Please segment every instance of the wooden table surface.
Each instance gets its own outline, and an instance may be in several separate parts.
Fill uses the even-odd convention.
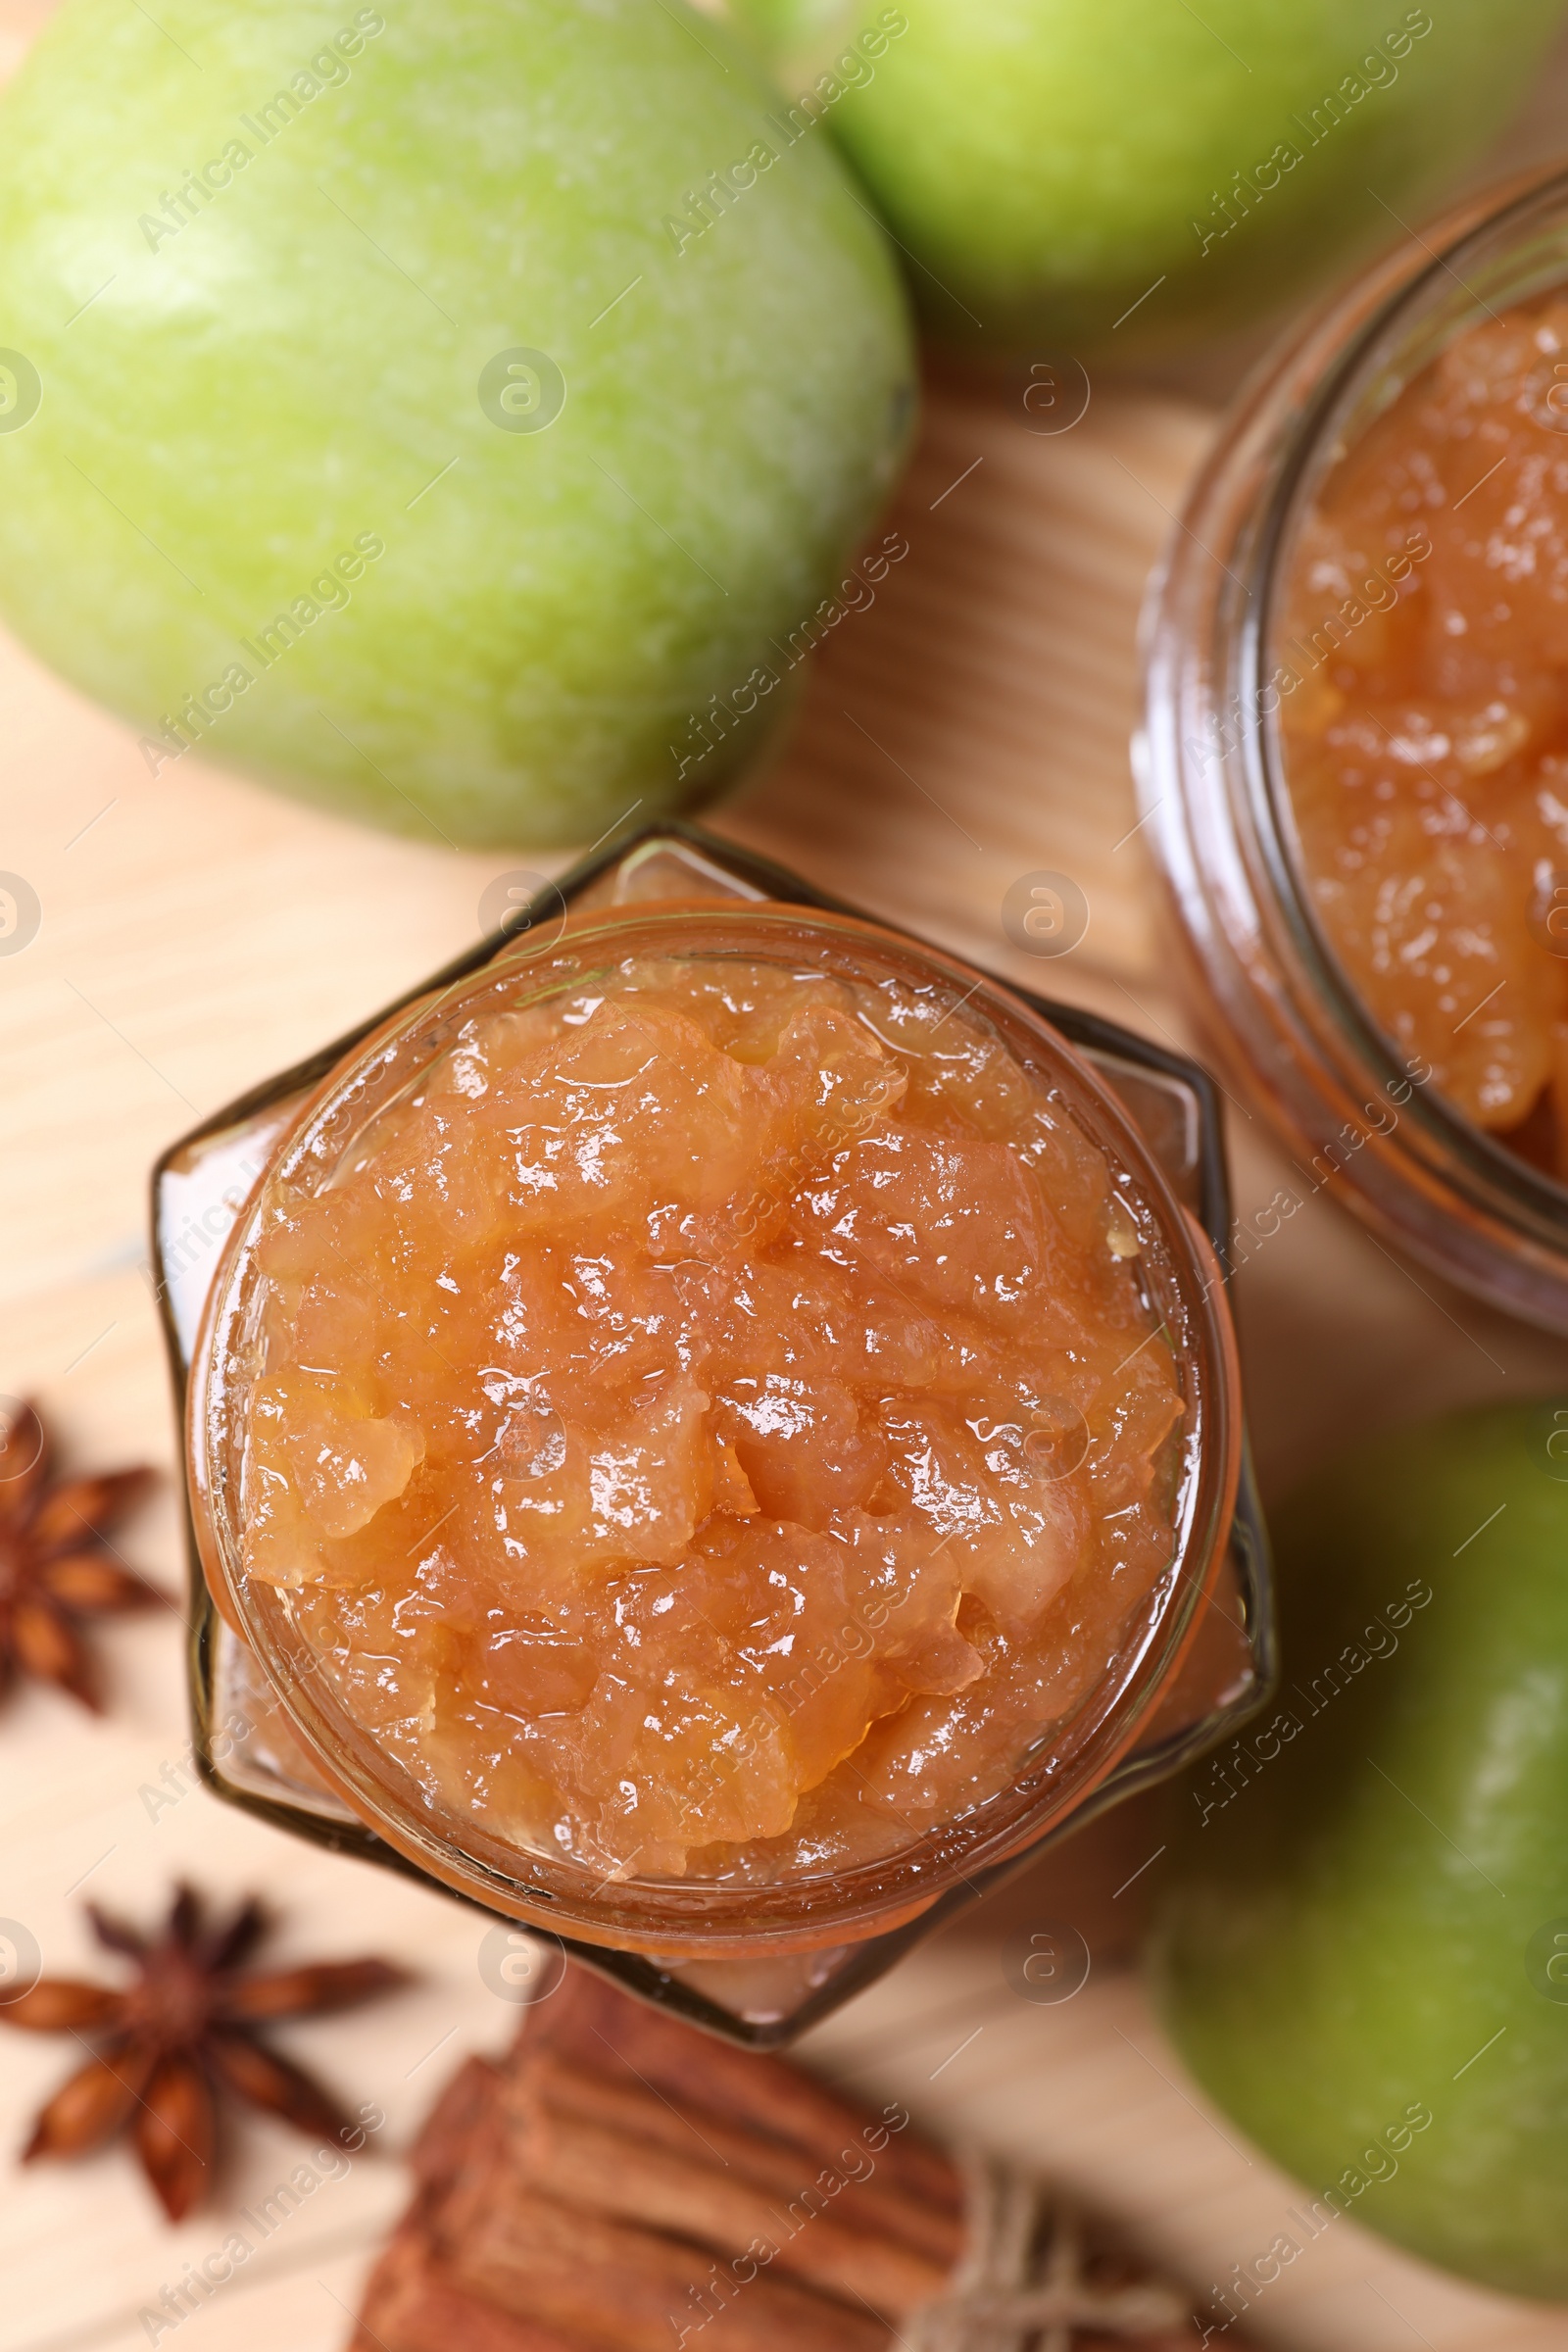
[[[4,1148],[0,1152],[0,1391],[37,1393],[79,1465],[174,1460],[171,1408],[145,1261],[145,1172],[158,1152],[195,1119],[392,997],[471,940],[485,883],[529,857],[476,857],[349,829],[186,760],[149,779],[132,736],[0,641],[0,866],[25,874],[43,902],[43,929],[24,954],[0,960]],[[1211,407],[1164,389],[1097,382],[1087,416],[1062,437],[1036,437],[999,394],[937,391],[895,516],[910,555],[818,656],[803,720],[772,772],[714,819],[720,829],[999,969],[1039,982],[999,925],[1008,883],[1043,866],[1075,876],[1092,906],[1083,946],[1047,968],[1050,988],[1165,1041],[1197,1042],[1169,984],[1156,897],[1133,804],[1125,745],[1135,704],[1134,620],[1145,574],[1215,422]],[[935,1940],[809,2038],[806,2055],[1074,2184],[1200,2294],[1268,2246],[1299,2193],[1207,2107],[1162,2035],[1131,1964],[1144,1881],[1123,1885],[1161,1841],[1156,1810],[1141,1800]],[[0,1712],[0,1911],[32,1933],[56,1974],[90,1963],[81,1908],[88,1895],[145,1914],[182,1873],[218,1890],[263,1889],[281,1913],[280,1952],[396,1951],[420,1972],[416,1987],[368,2012],[289,2032],[289,2048],[387,2113],[386,2147],[401,2143],[460,2052],[504,2041],[514,2018],[480,1982],[474,1915],[388,1875],[301,1846],[193,1788],[165,1805],[149,1793],[186,1755],[179,1624],[172,1608],[98,1636],[112,1705],[100,1720],[50,1694],[25,1690]],[[1256,1456],[1269,1493],[1352,1433],[1468,1400],[1528,1394],[1564,1378],[1568,1352],[1396,1266],[1320,1194],[1236,1279]],[[116,2352],[150,2340],[140,2313],[226,2235],[225,2215],[266,2195],[298,2162],[299,2143],[260,2122],[244,2126],[220,2202],[168,2230],[123,2153],[5,2177],[0,2205],[0,2352]],[[1326,2352],[1568,2352],[1568,2316],[1471,2292],[1341,2219],[1258,2301],[1257,2340]],[[368,2155],[314,2192],[211,2304],[179,2326],[180,2352],[324,2352],[340,2344],[370,2251],[407,2193],[397,2162]],[[1079,1924],[1096,1957],[1087,1987],[1060,2008],[1032,2007],[1008,1989],[998,1955],[1004,1937],[1053,1918]],[[0,2033],[0,2140],[9,2149],[70,2059],[59,2041]],[[1237,1104],[1229,1134],[1241,1208],[1266,1202],[1284,1172],[1261,1126]],[[178,1592],[183,1567],[169,1486],[126,1534],[125,1549]],[[0,7],[0,65],[18,55],[43,5]],[[1556,75],[1508,160],[1544,144],[1568,76]]]

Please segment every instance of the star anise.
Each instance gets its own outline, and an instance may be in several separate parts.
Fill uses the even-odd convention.
[[[247,1972],[242,1965],[267,1930],[267,1915],[255,1899],[246,1900],[226,1924],[207,1928],[198,1895],[181,1886],[159,1937],[150,1939],[90,1904],[87,1911],[100,1943],[136,1964],[137,1979],[123,1991],[77,1980],[44,1980],[0,2010],[0,2021],[35,2032],[68,2032],[102,2045],[42,2109],[23,2159],[71,2158],[94,2152],[130,2126],[136,2154],[170,2220],[178,2221],[196,2203],[214,2177],[219,2099],[228,2093],[324,2142],[353,2143],[357,2130],[315,2079],[257,2039],[256,2027],[270,2021],[338,2012],[405,1984],[407,1973],[377,1958],[302,1965],[274,1972]]]
[[[106,1532],[144,1492],[155,1474],[142,1467],[62,1481],[52,1477],[52,1447],[37,1409],[29,1402],[15,1413],[0,1442],[0,1690],[20,1672],[63,1688],[95,1712],[101,1706],[91,1660],[78,1628],[78,1620],[148,1605],[164,1595],[108,1553]]]

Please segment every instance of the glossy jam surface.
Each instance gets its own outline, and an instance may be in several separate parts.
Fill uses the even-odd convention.
[[[1274,646],[1286,765],[1307,874],[1328,935],[1370,1010],[1420,1079],[1427,1076],[1469,1118],[1556,1173],[1568,1171],[1568,302],[1558,294],[1461,333],[1382,414],[1330,473],[1296,544]]]
[[[699,956],[613,963],[571,994],[482,1015],[352,1143],[326,1182],[277,1190],[258,1244],[242,1479],[245,1578],[274,1588],[339,1710],[409,1775],[425,1802],[479,1822],[491,1837],[620,1879],[771,1881],[888,1854],[998,1790],[1097,1685],[1173,1554],[1184,1401],[1141,1264],[1146,1244],[1101,1148],[948,985]]]

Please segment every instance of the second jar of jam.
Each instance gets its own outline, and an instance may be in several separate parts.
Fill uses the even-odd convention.
[[[1307,1183],[1337,1191],[1383,1234],[1451,1280],[1547,1328],[1568,1329],[1568,179],[1561,175],[1475,203],[1395,255],[1305,327],[1253,385],[1200,480],[1150,601],[1148,719],[1137,750],[1144,802],[1224,1053],[1272,1114]]]

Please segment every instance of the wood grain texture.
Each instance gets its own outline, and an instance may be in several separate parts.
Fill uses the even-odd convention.
[[[0,644],[0,732],[7,747],[0,863],[28,877],[45,908],[39,938],[0,965],[0,1389],[37,1392],[80,1466],[174,1457],[161,1345],[142,1264],[147,1165],[193,1119],[378,1005],[472,939],[483,886],[517,858],[471,857],[354,830],[186,760],[149,779],[129,730],[79,702],[10,643]],[[918,452],[893,519],[910,552],[816,657],[796,733],[767,775],[713,821],[829,886],[995,967],[1165,1038],[1191,1042],[1189,1012],[1171,993],[1157,897],[1135,819],[1125,748],[1136,698],[1134,625],[1145,575],[1214,423],[1210,411],[1166,392],[1097,386],[1087,416],[1067,435],[1038,436],[1004,395],[950,385],[932,396]],[[1299,2193],[1244,2145],[1185,2078],[1126,1962],[1136,1941],[1137,1872],[1160,1840],[1155,1809],[1130,1806],[918,1954],[810,2039],[813,2059],[953,2130],[1025,2155],[1111,2211],[1200,2291],[1267,2245]],[[89,1963],[79,1907],[87,1893],[151,1913],[180,1872],[222,1891],[261,1887],[284,1916],[279,1951],[389,1950],[420,1970],[416,1987],[376,2009],[284,2036],[352,2100],[378,2099],[399,2144],[461,2050],[502,2046],[513,2023],[476,1967],[483,1923],[447,1898],[293,1843],[191,1789],[161,1805],[186,1751],[177,1611],[99,1634],[113,1712],[95,1723],[52,1695],[24,1692],[0,1712],[0,1910],[35,1936],[55,1972]],[[1251,1258],[1235,1283],[1258,1458],[1272,1490],[1350,1434],[1467,1399],[1529,1393],[1568,1371],[1566,1351],[1394,1265],[1323,1196]],[[224,2202],[169,2231],[122,2157],[9,2178],[0,2204],[0,2352],[121,2352],[151,2340],[145,2313],[310,2151],[261,2124],[240,2134]],[[1297,2352],[1568,2352],[1568,2318],[1470,2293],[1345,2221],[1324,2233],[1258,2305],[1252,2332]],[[371,2154],[308,2191],[216,2298],[179,2322],[179,2352],[323,2352],[342,2343],[370,2249],[405,2198],[399,2168]],[[1043,867],[1072,874],[1093,910],[1081,950],[1044,968],[1015,955],[999,924],[1007,884]],[[1097,1957],[1087,1988],[1055,2010],[1021,2002],[1002,1973],[1007,1939],[1054,1918],[1079,1923]],[[0,2033],[0,2165],[71,2054],[55,2042]],[[1242,1215],[1270,1199],[1284,1171],[1260,1125],[1236,1105],[1230,1130]],[[180,1589],[174,1514],[168,1490],[123,1536],[125,1553]],[[40,7],[0,8],[0,58],[17,54]]]

